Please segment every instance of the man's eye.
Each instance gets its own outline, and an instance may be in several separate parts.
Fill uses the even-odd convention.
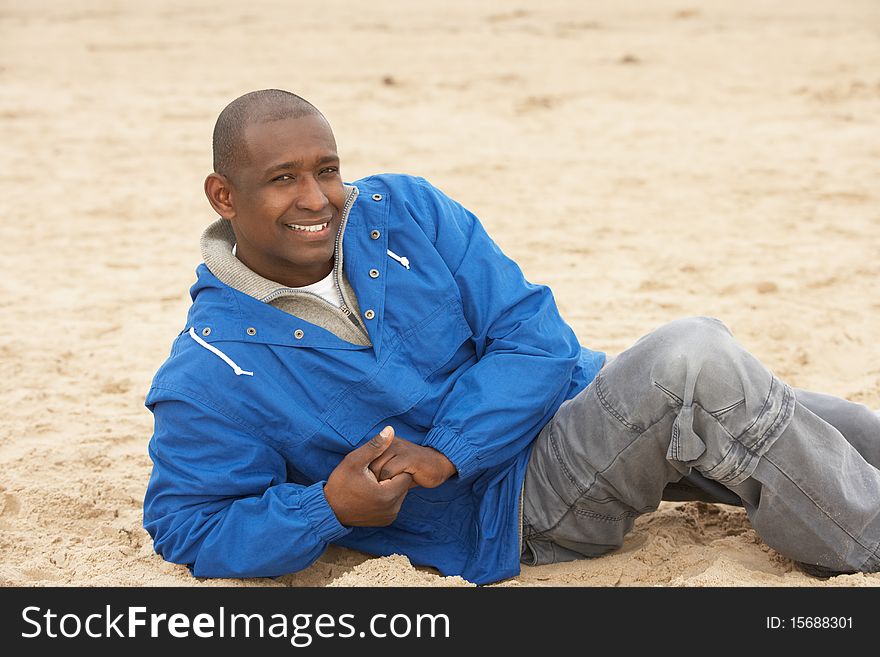
[[[273,179],[273,183],[275,181],[280,181],[293,180],[293,176],[289,174],[283,174]]]
[[[326,167],[319,172],[322,174],[333,174],[338,173],[339,169],[338,167]]]

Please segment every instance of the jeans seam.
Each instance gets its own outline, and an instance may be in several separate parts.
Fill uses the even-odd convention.
[[[756,415],[754,421],[739,434],[741,436],[747,434],[757,423],[765,411],[769,403],[775,383],[775,377],[771,377],[771,383],[768,390],[768,393],[760,410]]]
[[[770,457],[765,454],[763,458],[769,463],[809,500],[827,518],[842,531],[856,544],[870,554],[864,563],[871,559],[874,554],[880,546],[871,547],[864,545],[862,541],[846,528],[836,521],[833,516],[829,513],[820,505],[793,479],[776,463]]]
[[[653,385],[659,389],[668,396],[676,403],[680,406],[683,405],[683,399],[680,398],[671,391],[658,382],[653,380]]]
[[[588,490],[582,486],[575,478],[573,474],[566,465],[562,457],[553,426],[551,425],[549,429],[549,440],[553,454],[563,473],[573,486],[574,485],[578,492],[578,497],[579,497]]]
[[[629,512],[625,511],[615,516],[607,515],[594,512],[583,509],[579,509],[572,506],[570,509],[573,514],[583,517],[587,517],[598,520],[615,522],[630,517],[636,517],[642,514],[641,512]]]
[[[733,441],[739,442],[735,436],[731,432],[724,424],[723,422],[712,413],[699,404],[695,403],[693,407],[697,408],[711,417],[724,433]]]
[[[877,572],[876,569],[880,561],[880,542],[879,540],[875,548],[864,562],[860,566],[860,571],[864,572]],[[870,571],[868,569],[870,567]]]
[[[677,422],[673,422],[670,441],[671,453],[671,458],[676,461],[680,461],[679,457],[680,447],[680,439],[679,441],[680,431],[679,425]]]
[[[703,470],[702,472],[707,478],[715,480],[720,482],[718,483],[723,483],[720,478],[717,479],[711,475],[718,467],[725,463],[725,461],[736,443],[731,442],[728,446],[724,453],[716,464],[707,470]],[[726,480],[732,479],[734,477],[727,477]]]
[[[745,398],[744,398],[728,406],[718,410],[714,411],[705,411],[708,413],[718,421],[720,422],[723,415],[727,413],[745,403]]]
[[[602,390],[602,383],[604,380],[600,372],[596,377],[596,386],[597,396],[602,406],[616,419],[622,424],[631,430],[640,432],[644,432],[646,430],[629,422],[615,409],[611,406]]]
[[[790,415],[789,410],[793,406],[794,396],[791,390],[788,386],[783,386],[784,393],[782,403],[776,417],[773,422],[764,432],[756,443],[750,448],[746,448],[750,451],[759,450],[768,439],[784,421],[786,417]]]

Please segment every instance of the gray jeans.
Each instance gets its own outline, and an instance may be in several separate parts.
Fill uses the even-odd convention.
[[[700,499],[742,504],[761,540],[789,558],[836,572],[880,571],[880,417],[865,406],[824,394],[792,389],[749,354],[718,319],[686,318],[659,327],[606,364],[585,391],[563,404],[537,438],[527,469],[523,501],[523,562],[532,565],[598,556],[620,547],[638,515],[656,510],[662,499]]]

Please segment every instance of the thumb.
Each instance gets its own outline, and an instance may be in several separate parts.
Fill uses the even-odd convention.
[[[355,457],[357,461],[367,465],[380,455],[384,453],[391,444],[394,437],[394,431],[392,427],[386,426],[375,436],[352,452],[351,456]]]

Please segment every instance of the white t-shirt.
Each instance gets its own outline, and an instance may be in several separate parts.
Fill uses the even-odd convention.
[[[340,307],[344,304],[335,283],[333,276],[333,270],[322,280],[306,286],[291,288],[298,290],[315,294],[320,296],[335,306]]]

